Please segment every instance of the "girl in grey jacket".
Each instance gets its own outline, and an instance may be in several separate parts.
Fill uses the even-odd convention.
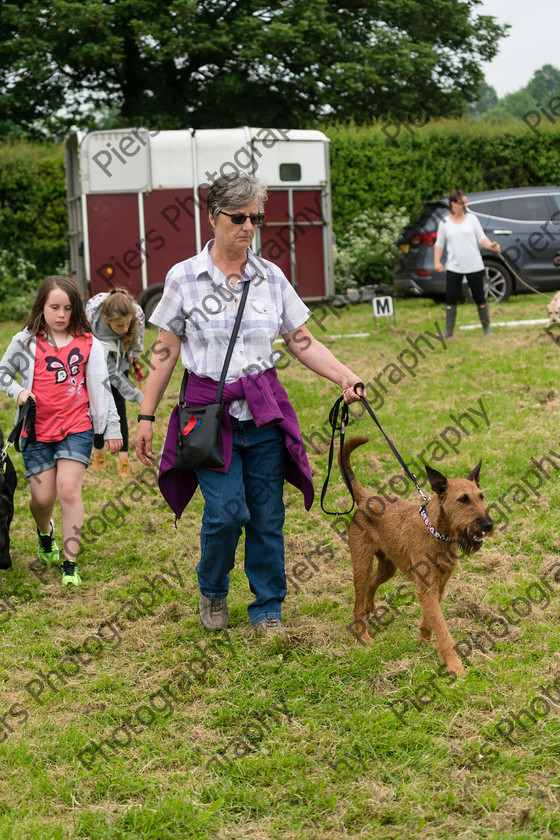
[[[126,400],[141,404],[143,397],[141,390],[133,386],[128,377],[130,364],[141,355],[143,344],[145,320],[143,311],[125,288],[114,288],[108,293],[100,293],[91,298],[86,305],[86,315],[91,325],[93,334],[106,345],[108,352],[108,362],[111,390],[120,419],[123,446],[119,453],[118,468],[118,475],[125,478],[131,475],[128,453],[128,426],[126,412]],[[105,468],[105,456],[102,437],[95,435],[93,469]]]

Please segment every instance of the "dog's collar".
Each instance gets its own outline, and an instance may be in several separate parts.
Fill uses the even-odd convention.
[[[440,533],[432,526],[428,519],[428,517],[425,509],[427,505],[423,504],[419,509],[419,512],[423,519],[430,532],[439,540],[444,541],[451,541],[451,538]]]

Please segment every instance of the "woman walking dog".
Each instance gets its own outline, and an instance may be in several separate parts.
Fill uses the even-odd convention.
[[[359,399],[353,388],[361,379],[311,336],[305,322],[311,314],[281,271],[272,262],[256,257],[250,249],[257,227],[264,221],[265,186],[247,174],[230,174],[216,180],[207,194],[208,217],[215,235],[200,254],[174,266],[167,275],[163,296],[150,321],[160,328],[157,351],[153,352],[136,439],[136,453],[146,466],[154,460],[151,423],[179,356],[190,372],[186,394],[187,406],[213,402],[238,308],[240,289],[249,284],[248,295],[229,366],[223,396],[226,407],[221,427],[225,466],[221,469],[200,468],[181,481],[181,497],[174,510],[179,516],[199,483],[205,502],[201,534],[201,553],[197,571],[200,594],[200,619],[207,630],[219,630],[227,627],[229,581],[239,537],[245,527],[245,570],[255,600],[247,607],[251,623],[259,633],[276,636],[285,632],[280,609],[286,594],[283,533],[284,515],[283,492],[284,477],[302,490],[307,510],[313,501],[312,479],[296,415],[274,367],[282,356],[272,345],[280,333],[291,353],[308,368],[340,386],[348,403]]]
[[[465,275],[477,307],[484,334],[491,335],[489,311],[484,289],[484,264],[480,253],[479,246],[501,253],[500,245],[496,242],[491,242],[484,233],[478,219],[474,214],[467,212],[467,195],[462,191],[457,189],[451,191],[449,195],[450,214],[439,225],[434,251],[434,269],[438,272],[445,271],[441,261],[444,246],[447,246],[446,320],[445,339],[452,336],[456,318],[457,305],[461,298],[462,279]]]

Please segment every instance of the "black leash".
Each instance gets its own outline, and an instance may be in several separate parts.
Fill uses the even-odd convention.
[[[321,509],[329,515],[347,515],[353,510],[355,503],[354,495],[349,477],[345,468],[343,459],[341,456],[342,473],[352,498],[352,507],[347,511],[339,513],[327,510],[324,506],[324,499],[326,495],[332,466],[334,451],[334,440],[336,432],[340,430],[340,450],[343,454],[344,446],[345,432],[349,416],[348,407],[341,396],[335,403],[329,414],[329,420],[332,430],[329,453],[327,477],[324,483],[321,495]],[[394,445],[383,429],[365,396],[359,394],[360,400],[378,427],[405,473],[412,481],[426,504],[429,499],[419,485],[416,476],[410,470]],[[358,388],[365,389],[365,384],[360,382],[355,384],[354,389],[356,394]],[[340,427],[337,425],[339,409],[342,403]]]
[[[4,471],[7,458],[7,452],[10,446],[14,445],[16,452],[22,452],[19,443],[20,434],[27,419],[27,439],[31,442],[35,442],[36,403],[30,396],[26,401],[20,409],[20,414],[17,422],[14,426],[0,454],[0,469]]]
[[[349,416],[348,406],[344,402],[343,395],[336,400],[330,411],[329,416],[329,421],[332,431],[329,452],[327,476],[322,489],[321,498],[321,507],[324,512],[329,515],[345,515],[351,513],[355,505],[354,495],[351,482],[346,470],[343,459],[341,458],[342,471],[344,479],[352,498],[352,506],[348,511],[340,512],[336,512],[327,510],[324,505],[324,500],[327,492],[332,466],[334,454],[334,441],[337,430],[340,432],[340,451],[343,452],[346,426],[348,424]],[[341,408],[340,415],[340,426],[337,425],[338,421],[338,415]],[[363,387],[363,383],[357,383]]]

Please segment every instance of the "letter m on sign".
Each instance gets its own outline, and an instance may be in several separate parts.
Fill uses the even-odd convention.
[[[387,316],[393,315],[393,300],[391,296],[386,296],[382,297],[374,297],[372,302],[375,317]]]

